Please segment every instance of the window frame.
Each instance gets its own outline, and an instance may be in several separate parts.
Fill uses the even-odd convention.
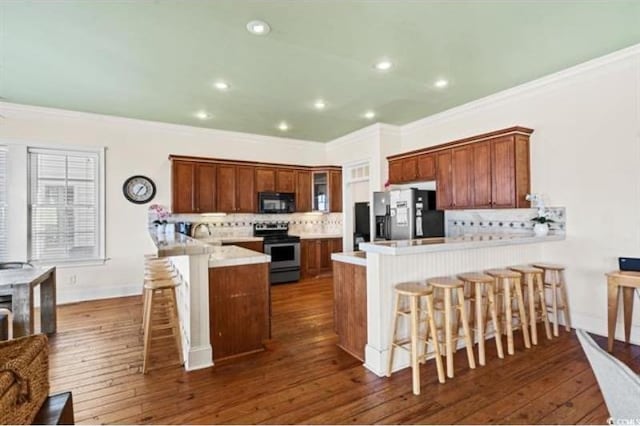
[[[4,223],[0,227],[2,230],[4,225],[4,234],[3,232],[5,246],[3,248],[6,253],[8,257],[5,259],[0,257],[0,261],[10,261],[9,252],[10,243],[9,238],[10,238],[9,231],[9,192],[8,194],[9,187],[8,183],[9,177],[9,151],[8,146],[0,145],[0,152],[3,152],[5,157],[5,174],[4,185],[0,189],[5,192],[5,201],[4,205],[0,204],[0,208],[4,210],[2,217],[4,218]],[[0,249],[0,253],[2,252]]]

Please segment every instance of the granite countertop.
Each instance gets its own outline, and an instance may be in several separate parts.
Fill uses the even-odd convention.
[[[211,237],[198,238],[198,240],[208,244],[220,245],[230,243],[253,242],[258,242],[263,241],[263,237],[243,236],[229,236],[221,237],[209,236]]]
[[[154,229],[151,229],[149,233],[150,236],[157,249],[157,257],[164,257],[188,255],[199,255],[213,252],[214,246],[210,244],[203,242],[180,233],[176,233],[172,235],[164,235],[158,236]]]
[[[296,236],[300,237],[300,239],[314,239],[335,238],[341,238],[343,237],[341,233],[314,233],[294,232],[290,232],[289,235]]]
[[[388,255],[407,255],[431,252],[447,251],[502,246],[560,241],[565,239],[565,235],[548,235],[543,237],[539,237],[532,234],[477,234],[455,237],[433,238],[406,240],[372,242],[359,244],[359,248],[366,252],[383,254]]]
[[[366,266],[366,252],[362,251],[356,251],[354,252],[350,252],[334,253],[331,255],[331,259],[336,261],[353,264],[357,265]]]
[[[209,259],[209,268],[245,265],[249,264],[266,263],[271,262],[271,256],[251,250],[236,246],[212,246],[213,250]]]

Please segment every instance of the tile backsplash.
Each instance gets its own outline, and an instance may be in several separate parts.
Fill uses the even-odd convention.
[[[445,214],[445,234],[452,237],[470,234],[531,233],[535,223],[530,220],[538,215],[538,210],[534,208],[528,209],[494,209],[472,210],[448,210]],[[550,224],[550,234],[564,234],[566,230],[566,212],[564,207],[547,207],[546,211],[554,222]]]

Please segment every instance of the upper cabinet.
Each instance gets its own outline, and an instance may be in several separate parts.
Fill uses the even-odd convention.
[[[437,209],[498,208],[514,208],[529,207],[529,203],[525,198],[530,189],[529,138],[533,130],[521,127],[510,128],[419,150],[389,157],[389,182],[396,184],[435,180],[436,184]]]
[[[211,213],[215,212],[236,213],[257,213],[257,200],[259,192],[286,192],[296,194],[296,212],[308,212],[312,211],[337,212],[342,211],[342,180],[340,168],[333,166],[317,167],[275,165],[237,161],[177,156],[170,156],[172,163],[172,212],[177,213]]]

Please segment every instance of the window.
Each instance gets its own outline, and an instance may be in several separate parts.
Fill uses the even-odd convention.
[[[8,238],[7,229],[8,231],[7,222],[8,207],[7,186],[7,151],[5,147],[0,146],[0,261],[4,261],[8,260]]]
[[[103,260],[103,253],[101,167],[101,154],[97,152],[79,151],[69,151],[29,148],[29,259],[36,262],[85,261]]]

